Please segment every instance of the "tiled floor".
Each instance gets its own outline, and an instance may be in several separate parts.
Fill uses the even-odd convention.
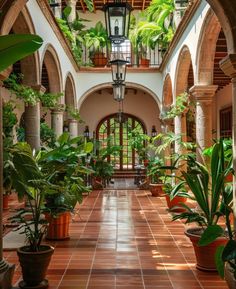
[[[171,222],[171,218],[166,211],[165,199],[152,197],[148,191],[125,191],[112,190],[108,191],[94,191],[84,201],[79,212],[71,226],[71,240],[55,242],[55,251],[49,268],[47,277],[50,283],[49,289],[226,289],[225,281],[220,280],[216,273],[204,273],[195,269],[195,259],[192,247],[188,240],[183,233],[184,227],[181,222]],[[9,261],[17,264],[16,252],[4,252]],[[17,265],[14,281],[18,281],[20,277],[20,269]]]

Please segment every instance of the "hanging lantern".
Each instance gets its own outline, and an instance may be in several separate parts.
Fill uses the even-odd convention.
[[[113,88],[113,94],[114,100],[118,101],[119,102],[123,100],[124,100],[125,88],[125,84],[121,83],[114,83],[112,84]]]
[[[126,73],[126,64],[129,62],[127,61],[119,59],[115,59],[117,60],[110,61],[111,68],[112,74],[112,78],[113,82],[118,83],[123,82],[125,81]]]
[[[90,136],[89,127],[87,126],[85,126],[85,129],[83,135],[84,133],[84,137],[88,139]]]
[[[157,132],[155,127],[153,124],[151,134],[152,137],[156,137],[157,136]]]
[[[103,6],[104,14],[105,12],[105,17],[106,27],[109,39],[114,43],[120,43],[124,41],[128,38],[130,19],[130,15],[132,8],[132,7],[129,3],[120,1],[121,0],[116,0],[112,3],[107,3]]]

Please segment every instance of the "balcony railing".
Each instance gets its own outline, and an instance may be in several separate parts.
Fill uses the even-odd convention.
[[[83,49],[82,62],[82,66],[91,67],[105,67],[109,66],[109,61],[119,58],[129,61],[128,67],[152,68],[158,68],[161,63],[163,55],[165,51],[161,49],[159,45],[156,46],[155,50],[147,49],[136,53],[132,50],[129,42],[122,45],[119,49],[112,47],[108,50],[107,48],[102,48],[98,51],[95,51],[95,49],[91,48],[89,50],[85,48]]]

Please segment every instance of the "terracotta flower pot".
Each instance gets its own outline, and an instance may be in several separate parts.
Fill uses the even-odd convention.
[[[3,210],[7,210],[9,206],[9,195],[5,195],[4,193],[3,198]]]
[[[193,245],[195,253],[197,264],[196,263],[196,268],[203,271],[217,271],[215,263],[215,254],[218,246],[227,244],[227,239],[224,237],[220,237],[210,244],[206,246],[199,246],[198,243],[200,239],[202,231],[202,229],[200,228],[190,228],[185,231],[185,233],[190,239]]]
[[[227,263],[226,262],[225,269],[225,279],[229,288],[230,289],[235,289],[236,287],[236,279],[235,279],[233,270],[229,264]]]
[[[187,198],[178,196],[174,197],[171,201],[169,195],[164,196],[166,197],[167,204],[168,208],[175,212],[184,212],[185,210],[185,209],[181,207],[181,203],[185,203],[187,200]],[[179,206],[179,208],[176,208],[172,209],[173,207],[177,206],[175,207]]]
[[[152,194],[152,196],[159,197],[164,196],[163,185],[164,184],[151,184],[153,183],[149,184],[149,189]]]
[[[103,52],[96,52],[91,58],[92,61],[95,67],[105,67],[107,64],[107,59],[104,54]]]
[[[149,67],[150,63],[150,60],[149,59],[141,58],[140,61],[140,65],[138,66],[143,67]]]
[[[47,245],[43,245],[40,247],[40,251],[36,252],[33,252],[29,251],[29,246],[25,246],[18,249],[17,253],[22,270],[23,279],[24,280],[19,283],[20,288],[47,288],[48,286],[48,282],[45,278],[47,271],[47,269],[51,259],[51,257],[54,251],[54,247]]]
[[[56,218],[50,214],[45,214],[45,216],[49,223],[47,231],[47,235],[46,238],[52,240],[61,240],[68,239],[69,237],[69,227],[71,219],[71,213],[69,212],[65,212],[58,214]]]

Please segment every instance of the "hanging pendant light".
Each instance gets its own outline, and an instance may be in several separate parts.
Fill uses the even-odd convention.
[[[124,60],[118,59],[111,61],[110,62],[112,74],[112,78],[113,82],[117,83],[124,82],[126,77],[126,64],[129,62]]]
[[[114,100],[118,101],[119,102],[124,100],[125,90],[125,84],[121,83],[114,83],[112,84],[113,88],[113,94]]]
[[[106,27],[109,39],[114,43],[120,43],[128,39],[129,28],[130,22],[130,15],[132,8],[130,4],[126,2],[122,2],[121,0],[116,0],[112,3],[107,3],[103,6],[104,14],[105,12],[105,17]]]

